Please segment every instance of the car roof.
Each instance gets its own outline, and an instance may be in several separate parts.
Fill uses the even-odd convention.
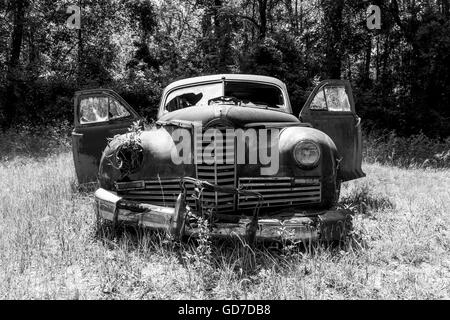
[[[270,83],[277,85],[285,89],[285,84],[280,80],[276,78],[268,76],[257,75],[249,74],[216,74],[212,75],[202,76],[197,77],[193,77],[180,80],[173,82],[166,87],[164,91],[169,91],[174,88],[181,86],[187,85],[193,83],[209,82],[214,81],[219,81],[224,79],[227,80],[231,80],[238,81],[236,80],[252,81],[256,81]]]
[[[164,101],[169,92],[176,88],[190,85],[191,84],[198,84],[224,80],[239,81],[247,81],[268,83],[273,84],[281,88],[286,99],[286,109],[282,111],[285,112],[292,113],[292,111],[286,85],[280,80],[276,78],[268,76],[249,74],[215,74],[211,75],[193,77],[175,81],[168,85],[163,91],[158,113],[158,119],[164,107]]]

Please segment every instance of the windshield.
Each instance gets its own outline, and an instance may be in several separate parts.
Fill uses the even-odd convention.
[[[227,82],[225,85],[225,96],[231,96],[236,98],[242,101],[244,105],[253,106],[257,106],[275,108],[284,108],[284,101],[282,92],[279,88],[272,85],[255,83],[245,82]]]
[[[174,90],[167,96],[165,104],[165,109],[169,112],[192,106],[207,106],[213,103],[208,100],[222,96],[233,97],[241,101],[241,106],[247,107],[257,107],[283,109],[285,105],[283,94],[279,88],[273,85],[249,82],[227,81],[224,86],[222,82],[186,87]]]

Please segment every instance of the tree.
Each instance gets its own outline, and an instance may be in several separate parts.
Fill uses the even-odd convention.
[[[342,45],[343,16],[344,0],[321,0],[321,6],[323,10],[324,18],[323,22],[325,35],[325,57],[324,66],[326,77],[328,78],[341,79],[342,59],[342,54],[343,50]]]
[[[375,127],[394,129],[400,134],[417,133],[421,130],[430,135],[450,135],[450,101],[450,13],[448,0],[423,1],[413,0],[235,0],[231,1],[223,0],[82,0],[82,29],[83,55],[77,53],[77,32],[66,27],[68,0],[11,0],[0,2],[0,119],[4,126],[23,121],[41,123],[50,119],[72,119],[71,99],[74,91],[85,88],[104,86],[116,89],[129,100],[150,115],[155,108],[162,88],[172,81],[180,78],[222,72],[263,74],[277,77],[286,82],[296,115],[318,78],[346,78],[352,82],[359,114]],[[379,5],[382,13],[382,30],[368,30],[366,26],[366,11],[369,4]]]
[[[15,119],[16,109],[16,103],[18,98],[17,83],[20,79],[20,60],[22,45],[24,31],[25,17],[26,11],[29,4],[27,0],[16,0],[9,3],[12,7],[13,23],[11,38],[11,46],[8,63],[7,64],[7,75],[6,79],[7,83],[6,95],[4,104],[5,108],[5,114],[2,127],[5,128],[11,125]]]

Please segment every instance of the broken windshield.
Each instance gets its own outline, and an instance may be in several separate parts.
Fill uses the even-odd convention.
[[[246,107],[257,107],[283,109],[285,108],[284,98],[281,89],[273,85],[251,82],[227,81],[224,86],[223,82],[197,85],[193,86],[176,89],[169,93],[166,99],[165,105],[165,109],[169,112],[192,106],[208,106],[211,99],[224,96],[229,97],[233,97],[243,102],[239,105]]]

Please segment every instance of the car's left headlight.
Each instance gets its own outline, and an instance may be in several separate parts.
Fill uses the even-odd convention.
[[[299,166],[305,168],[311,168],[316,167],[320,159],[321,154],[319,145],[312,141],[308,140],[304,140],[299,142],[295,146],[293,150],[293,156]]]

